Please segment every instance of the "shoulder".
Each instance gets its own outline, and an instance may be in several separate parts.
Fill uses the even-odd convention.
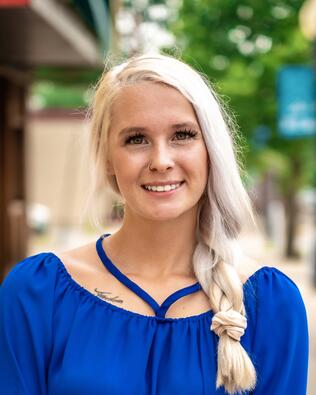
[[[304,303],[298,286],[291,278],[278,268],[265,266],[259,271],[257,280],[258,294],[261,299],[273,305],[275,309],[290,309],[291,311],[296,310],[305,310]]]
[[[249,259],[237,268],[237,270],[244,286],[244,294],[246,306],[249,312],[253,311],[254,314],[261,314],[272,317],[274,313],[284,317],[286,316],[293,316],[298,313],[303,319],[306,315],[305,307],[301,293],[296,283],[291,278],[278,268],[271,266],[266,266],[260,265],[255,261]]]
[[[13,285],[16,287],[23,287],[30,283],[35,284],[39,281],[44,281],[44,279],[50,277],[54,277],[56,273],[58,260],[57,256],[50,252],[43,252],[25,258],[14,265],[8,273],[5,278],[0,288],[9,288]]]
[[[308,352],[308,323],[305,305],[299,289],[293,280],[278,268],[265,266],[261,269],[253,279],[256,290],[256,301],[254,310],[255,338],[255,347],[261,356],[266,353],[268,347],[270,355],[272,349],[280,351],[278,355],[284,355],[295,354],[298,359],[302,358],[306,360]],[[271,332],[274,335],[270,336]]]
[[[257,261],[247,258],[237,269],[239,275],[244,286],[251,286],[256,288],[258,292],[262,292],[268,295],[270,294],[275,296],[288,298],[289,295],[300,299],[301,295],[298,287],[292,279],[277,267],[260,265]]]
[[[249,347],[252,347],[255,351],[256,357],[259,361],[264,359],[263,355],[267,353],[271,356],[275,350],[280,350],[284,348],[285,353],[289,351],[290,344],[293,348],[298,341],[300,344],[300,352],[305,353],[308,347],[308,321],[304,302],[298,287],[292,279],[276,267],[264,266],[253,273],[244,286],[244,301],[247,314],[248,334]]]
[[[276,293],[280,296],[289,296],[289,293],[300,297],[300,292],[298,287],[296,283],[288,275],[278,268],[271,266],[263,266],[252,276],[254,281],[256,281],[258,289],[268,294],[276,294]]]
[[[51,304],[54,298],[56,282],[58,275],[58,259],[52,252],[43,252],[26,258],[18,262],[9,272],[2,283],[0,289],[0,310],[14,314],[21,310],[28,314],[35,311],[46,311]]]
[[[257,324],[265,329],[274,328],[275,331],[290,330],[294,330],[303,333],[307,333],[307,317],[305,305],[300,291],[295,282],[287,275],[276,267],[264,266],[257,271],[249,280],[247,284],[246,293],[245,293],[248,298],[247,306],[251,305],[249,312],[252,310],[256,318]],[[250,297],[254,294],[254,300]]]

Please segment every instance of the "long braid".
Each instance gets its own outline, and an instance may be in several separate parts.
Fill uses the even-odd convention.
[[[223,227],[223,221],[216,221],[221,218],[219,211],[214,204],[211,216],[211,209],[208,199],[204,198],[201,202],[198,217],[197,235],[198,241],[193,258],[193,262],[195,273],[204,291],[209,297],[211,307],[215,314],[213,319],[211,328],[219,337],[218,347],[217,376],[216,387],[223,386],[229,394],[254,389],[256,382],[256,374],[255,369],[249,357],[239,341],[246,326],[245,308],[243,301],[243,286],[234,264],[236,247],[236,242],[226,236],[227,230],[218,232],[218,227]],[[221,234],[221,240],[216,239],[217,234]]]

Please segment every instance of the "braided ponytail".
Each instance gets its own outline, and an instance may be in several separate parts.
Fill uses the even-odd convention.
[[[211,307],[214,313],[210,329],[220,338],[218,342],[217,375],[216,387],[224,386],[225,390],[230,394],[238,393],[254,389],[256,382],[256,374],[255,369],[248,355],[240,343],[241,338],[247,326],[247,322],[243,300],[243,284],[234,265],[238,255],[238,245],[233,241],[228,239],[223,231],[218,233],[213,230],[207,231],[207,223],[206,218],[210,218],[210,205],[204,200],[204,207],[200,210],[199,227],[196,232],[200,240],[194,252],[193,261],[195,273],[204,291],[209,297]],[[221,234],[221,240],[216,240],[216,234]],[[214,228],[222,223],[217,224],[213,222]],[[220,249],[225,245],[225,250]],[[208,241],[212,238],[212,244]]]

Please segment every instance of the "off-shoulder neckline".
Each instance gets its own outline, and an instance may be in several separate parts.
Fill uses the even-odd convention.
[[[80,284],[71,276],[63,262],[54,252],[47,252],[52,256],[53,256],[58,263],[58,268],[60,272],[71,287],[78,292],[87,299],[94,303],[116,312],[133,317],[137,318],[141,318],[149,320],[167,322],[171,323],[191,321],[196,321],[201,320],[206,318],[210,319],[214,313],[211,309],[199,314],[185,317],[165,317],[163,318],[155,316],[147,315],[136,312],[129,310],[123,308],[112,304],[98,297],[92,293],[87,289]],[[247,287],[250,282],[255,278],[263,271],[267,269],[279,270],[277,268],[268,266],[263,266],[258,268],[255,272],[250,275],[243,285],[243,288]]]

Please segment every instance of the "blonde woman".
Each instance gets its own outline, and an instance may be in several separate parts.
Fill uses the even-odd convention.
[[[146,55],[133,58],[105,72],[98,84],[92,106],[90,144],[92,165],[91,202],[98,199],[109,185],[124,201],[124,220],[116,233],[102,235],[96,242],[56,255],[50,252],[29,257],[16,265],[1,286],[0,329],[0,386],[2,394],[63,395],[119,394],[142,395],[204,395],[241,393],[259,395],[302,395],[306,393],[308,338],[305,308],[297,287],[287,276],[274,267],[260,267],[242,255],[238,237],[243,227],[253,216],[249,198],[242,184],[236,159],[231,126],[213,91],[201,75],[181,61],[162,55]]]

